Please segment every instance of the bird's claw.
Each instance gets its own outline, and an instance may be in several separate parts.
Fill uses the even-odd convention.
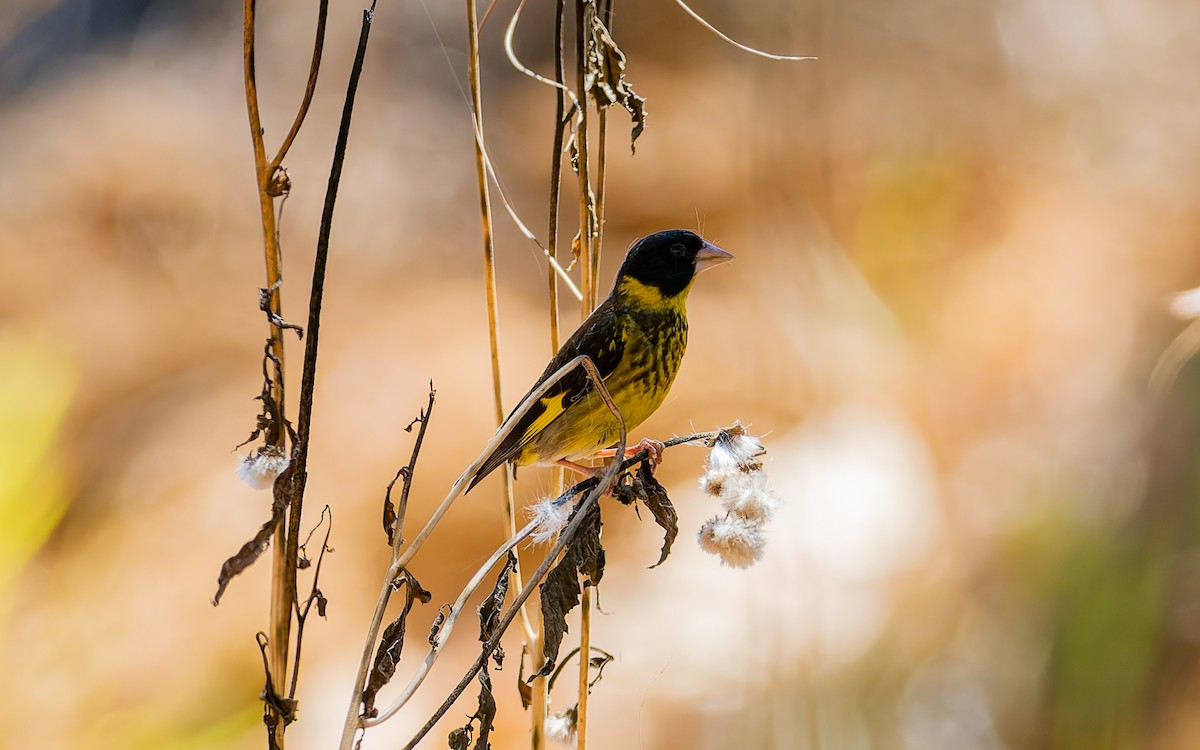
[[[645,437],[638,444],[625,448],[624,455],[625,460],[644,450],[648,452],[652,468],[656,468],[661,462],[665,446],[664,442]],[[599,459],[613,458],[616,454],[615,449],[604,449],[593,456]]]
[[[626,457],[635,455],[642,450],[648,451],[651,468],[654,469],[661,463],[665,446],[664,442],[648,438],[644,438],[635,446],[626,450]]]

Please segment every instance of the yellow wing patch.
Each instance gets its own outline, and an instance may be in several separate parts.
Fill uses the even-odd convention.
[[[545,409],[527,428],[518,441],[517,456],[523,458],[523,449],[540,433],[566,410],[566,403],[569,393],[563,393],[556,396],[544,397],[539,401]]]

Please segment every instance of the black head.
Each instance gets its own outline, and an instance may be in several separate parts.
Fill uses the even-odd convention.
[[[618,283],[621,278],[631,278],[647,286],[655,288],[666,297],[672,297],[687,290],[697,272],[734,258],[731,254],[707,242],[700,236],[690,231],[677,229],[658,232],[638,241],[631,247],[618,273]]]

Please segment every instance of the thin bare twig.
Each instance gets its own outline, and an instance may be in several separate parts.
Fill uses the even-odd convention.
[[[323,509],[317,525],[306,540],[305,545],[311,540],[312,535],[323,522],[326,526],[322,545],[313,571],[312,586],[309,595],[302,605],[297,598],[293,603],[296,620],[296,630],[295,651],[293,656],[290,687],[288,693],[288,700],[295,700],[300,669],[304,627],[313,603],[318,602],[318,612],[324,616],[324,597],[318,587],[320,574],[326,552],[331,551],[328,545],[332,529],[332,512],[327,504]]]
[[[503,185],[498,176],[491,160],[480,129],[476,122],[475,133],[477,148],[482,151],[484,164],[496,188],[498,197],[507,214],[521,233],[542,251],[552,269],[577,298],[582,298],[581,294],[570,277],[557,260],[537,238],[520,217],[503,189]],[[446,45],[442,44],[443,55],[449,65],[453,70],[453,66],[446,51]],[[434,31],[440,42],[440,37],[435,26]],[[468,109],[472,110],[472,106],[468,99]],[[464,99],[467,99],[467,94],[463,92]],[[429,10],[425,8],[427,15]]]
[[[420,413],[416,421],[421,424],[415,439],[409,462],[404,473],[404,482],[402,487],[401,496],[397,506],[394,528],[394,536],[402,543],[402,531],[407,512],[408,500],[415,472],[417,461],[430,420],[436,397],[436,392],[431,381],[427,405]]]
[[[581,285],[585,291],[584,304],[581,311],[583,319],[595,305],[591,260],[593,233],[591,202],[592,197],[589,175],[589,141],[588,136],[587,75],[588,41],[595,7],[592,0],[576,0],[576,81],[579,118],[575,136],[580,207],[578,256],[581,272]]]
[[[521,219],[504,191],[485,146],[480,132],[476,131],[477,146],[481,149],[485,166],[495,186],[502,205],[520,232],[536,246],[541,250],[551,269],[568,288],[577,299],[582,299],[582,295],[576,285],[554,255],[537,238]]]
[[[280,167],[300,129],[305,119],[314,94],[322,58],[328,11],[329,0],[320,0],[313,52],[310,64],[309,73],[302,101],[289,131],[282,143],[277,153],[268,166],[268,173],[273,174],[276,169]]]
[[[555,116],[550,181],[548,216],[548,241],[550,255],[557,260],[562,166],[565,132],[564,99],[568,98],[576,105],[577,101],[565,83],[564,66],[564,34],[565,0],[555,2],[555,19],[554,36]],[[549,680],[539,676],[529,687],[529,712],[531,728],[531,750],[543,750],[547,743],[545,724],[549,703]],[[556,353],[560,345],[558,286],[555,278],[551,273],[548,277],[548,288],[550,351]],[[529,641],[529,654],[539,654],[544,652],[544,634],[540,624]],[[561,495],[565,484],[564,469],[557,467],[552,472],[550,489],[557,495]],[[522,617],[527,617],[523,606]],[[575,295],[582,302],[582,295]],[[524,649],[521,658],[525,658]]]
[[[504,48],[511,65],[517,70],[527,76],[541,83],[554,88],[571,99],[573,103],[578,103],[575,94],[561,81],[561,75],[556,76],[555,80],[545,78],[523,64],[516,55],[513,44],[516,28],[527,0],[520,0],[506,28],[504,39]],[[562,116],[561,111],[557,119],[561,122]],[[556,64],[556,73],[559,68]],[[557,41],[561,41],[560,35]]]
[[[243,63],[245,92],[255,166],[256,183],[264,240],[264,254],[268,295],[266,306],[269,315],[281,320],[279,286],[281,281],[279,244],[273,199],[269,193],[269,175],[256,83],[255,44],[256,0],[243,0]],[[287,574],[285,554],[287,529],[284,523],[275,525],[269,615],[269,634],[265,648],[269,684],[285,685],[291,622],[291,602],[293,597],[287,586]],[[283,330],[273,324],[269,330],[269,354],[277,364],[276,376],[271,381],[271,397],[281,423],[285,412],[283,369],[284,355]],[[286,720],[270,708],[266,715],[270,745],[283,748]],[[286,439],[286,430],[276,429],[274,446],[283,451]],[[269,698],[273,692],[273,687],[264,691]]]
[[[786,61],[816,60],[816,57],[808,56],[795,56],[777,55],[759,50],[740,43],[732,39],[716,28],[692,9],[682,0],[675,0],[676,4],[680,6],[687,14],[711,32],[726,42],[744,51],[773,60]]]
[[[548,251],[552,258],[557,261],[558,253],[558,232],[564,135],[564,94],[574,99],[573,93],[564,84],[564,50],[563,41],[565,0],[557,0],[555,16],[555,82],[558,93],[556,97],[555,122],[551,165],[548,216]],[[549,293],[550,350],[556,353],[560,345],[558,291],[553,274],[548,277]],[[563,474],[560,470],[557,475],[560,480]]]

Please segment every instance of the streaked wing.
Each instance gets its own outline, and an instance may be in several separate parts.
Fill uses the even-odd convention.
[[[594,387],[585,369],[579,366],[570,371],[552,387],[514,424],[502,442],[497,445],[472,478],[468,490],[502,464],[518,456],[525,446]],[[529,392],[533,392],[548,377],[577,356],[585,354],[593,360],[602,379],[607,379],[616,369],[623,356],[626,336],[620,316],[611,315],[611,306],[607,299],[563,345]],[[515,409],[505,421],[505,429],[516,413]]]

